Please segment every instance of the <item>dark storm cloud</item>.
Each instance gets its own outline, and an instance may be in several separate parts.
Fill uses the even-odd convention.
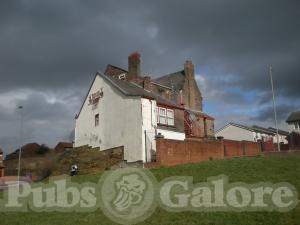
[[[266,67],[272,62],[275,70],[274,75],[282,85],[283,93],[287,95],[300,96],[294,81],[299,81],[299,66],[297,62],[299,58],[300,23],[298,19],[300,14],[298,9],[300,5],[298,1],[220,1],[214,0],[196,1],[131,1],[55,1],[7,1],[1,3],[1,75],[4,79],[1,85],[43,85],[52,87],[56,85],[77,84],[83,79],[90,76],[98,69],[103,69],[106,64],[110,62],[125,66],[127,53],[136,49],[141,50],[144,57],[144,69],[151,73],[165,73],[180,68],[184,59],[192,58],[198,66],[206,67],[212,76],[219,74],[233,74],[239,78],[237,85],[241,85],[245,88],[266,89]],[[146,30],[157,29],[157,36],[154,40],[149,42]]]
[[[69,114],[69,119],[78,111],[79,103],[87,90],[96,70],[104,70],[107,63],[127,68],[127,55],[131,52],[137,50],[141,52],[143,61],[142,67],[144,72],[155,76],[182,69],[184,60],[191,58],[197,67],[197,73],[204,77],[198,82],[206,82],[203,94],[206,103],[212,102],[219,111],[226,110],[226,115],[230,114],[229,108],[243,112],[256,107],[256,119],[261,121],[272,117],[272,111],[267,109],[270,105],[270,84],[268,74],[268,65],[272,64],[276,94],[279,98],[278,104],[282,106],[294,104],[299,109],[300,57],[300,2],[296,0],[257,0],[247,1],[225,0],[191,0],[187,1],[175,0],[153,1],[132,0],[124,1],[94,1],[54,0],[48,1],[26,0],[12,1],[0,1],[0,96],[7,96],[20,89],[29,89],[33,92],[28,95],[28,99],[16,98],[12,100],[12,104],[28,104],[36,112],[28,112],[28,118],[34,120],[35,127],[44,126],[56,118],[66,118],[63,114]],[[40,93],[45,91],[56,95],[56,101],[45,103],[47,99]],[[5,125],[9,115],[5,110],[0,113],[1,128]],[[56,124],[57,130],[64,127],[66,123]],[[72,93],[64,100],[59,99],[67,93]],[[291,107],[286,106],[282,111],[290,111]],[[3,100],[0,108],[9,104]],[[0,131],[0,136],[7,136],[4,131]],[[226,120],[226,117],[219,116],[220,120]],[[9,111],[14,117],[17,113]],[[231,115],[238,115],[235,110]],[[65,109],[67,101],[69,109]],[[72,120],[68,126],[72,127]]]
[[[277,119],[280,121],[285,121],[289,115],[291,111],[297,111],[299,108],[297,106],[293,105],[282,104],[277,106]],[[266,121],[271,122],[274,120],[274,116],[270,116],[270,115],[274,115],[274,110],[272,106],[269,106],[265,108],[260,110],[259,110],[257,115],[252,117],[251,119],[257,120],[260,121]]]

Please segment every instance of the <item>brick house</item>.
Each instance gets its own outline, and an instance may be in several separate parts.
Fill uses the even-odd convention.
[[[185,133],[189,137],[205,138],[210,137],[214,137],[214,118],[204,113],[203,112],[203,100],[201,92],[196,82],[195,77],[194,65],[193,65],[192,61],[185,61],[183,70],[161,76],[155,79],[152,79],[148,76],[141,76],[141,57],[139,53],[135,52],[128,56],[128,71],[109,64],[106,69],[104,74],[106,75],[136,83],[146,89],[159,95],[164,98],[169,100],[184,108]]]
[[[203,98],[195,80],[194,66],[191,61],[186,61],[183,70],[153,79],[148,76],[143,76],[141,70],[141,58],[139,53],[136,52],[129,55],[128,60],[128,70],[108,64],[104,73],[98,72],[95,77],[86,96],[85,100],[76,118],[75,125],[75,147],[86,145],[94,147],[100,147],[101,150],[122,146],[124,147],[124,159],[130,162],[137,161],[150,161],[155,157],[156,147],[155,136],[160,134],[169,139],[179,140],[183,140],[188,137],[199,138],[209,138],[214,137],[214,119],[201,111]]]
[[[22,153],[21,151],[22,158],[31,157],[35,155],[38,150],[39,150],[41,146],[39,144],[35,143],[29,143],[22,146]],[[7,154],[5,159],[8,160],[14,159],[18,159],[19,155],[19,149],[18,149],[13,152],[9,154]]]
[[[72,150],[73,148],[73,143],[65,142],[60,142],[55,146],[54,151],[57,153],[62,153],[68,150]]]
[[[286,121],[288,125],[288,128],[290,133],[288,137],[288,140],[290,149],[295,150],[300,150],[300,111],[295,111],[297,112],[291,112]]]
[[[273,143],[277,143],[277,131],[276,129],[271,127],[267,128],[262,127],[254,125],[252,126],[248,126],[231,122],[230,122],[223,127],[216,131],[216,134],[215,132],[216,137],[222,137],[225,139],[238,141],[265,142],[270,142],[271,147],[273,150]],[[279,142],[283,144],[288,144],[287,140],[288,132],[283,130],[278,130],[278,132]]]
[[[288,125],[289,132],[296,132],[300,133],[300,111],[295,111],[297,112],[291,112],[286,121]]]

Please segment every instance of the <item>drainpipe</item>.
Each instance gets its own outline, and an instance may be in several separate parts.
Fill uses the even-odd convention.
[[[144,136],[145,140],[145,161],[147,164],[147,146],[146,139],[147,135],[146,134],[146,130],[144,130],[144,134],[145,138]]]

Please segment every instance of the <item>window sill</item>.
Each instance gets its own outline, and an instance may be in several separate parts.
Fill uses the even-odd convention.
[[[171,125],[163,124],[158,123],[157,125],[161,127],[175,128],[174,129],[176,128],[175,125]]]

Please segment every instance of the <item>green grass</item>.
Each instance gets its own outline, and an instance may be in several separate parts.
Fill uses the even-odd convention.
[[[247,158],[242,158],[219,161],[211,161],[198,164],[185,165],[169,168],[161,168],[152,170],[158,180],[171,176],[193,176],[195,182],[206,181],[207,177],[223,174],[228,176],[230,182],[240,181],[249,183],[266,182],[288,182],[294,185],[300,194],[300,156],[292,155],[294,156]],[[235,225],[233,224],[242,225],[258,224],[265,225],[272,224],[293,225],[300,224],[300,204],[295,209],[287,213],[271,212],[245,212],[241,213],[235,212],[228,213],[222,212],[199,213],[193,212],[170,213],[158,208],[152,216],[141,224],[145,224],[149,225],[156,224],[175,224],[186,225],[196,224],[215,225],[222,224]],[[75,225],[84,225],[115,224],[104,216],[99,209],[95,212],[89,213],[38,213],[34,212],[22,213],[0,213],[0,225]],[[97,182],[101,175],[100,173],[95,175],[87,175],[74,177],[73,181],[82,182],[90,181],[91,182]]]

